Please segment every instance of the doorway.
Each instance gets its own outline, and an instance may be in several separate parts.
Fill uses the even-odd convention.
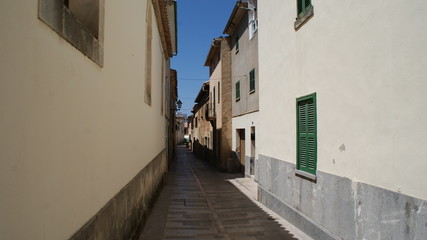
[[[251,127],[251,135],[250,133],[251,139],[251,149],[250,166],[250,174],[251,176],[255,175],[255,155],[256,151],[255,134],[255,126]]]
[[[237,142],[236,140],[237,145],[236,152],[238,152],[239,162],[240,160],[240,165],[244,167],[245,165],[245,129],[237,129],[237,135],[236,133],[237,139],[236,138]]]

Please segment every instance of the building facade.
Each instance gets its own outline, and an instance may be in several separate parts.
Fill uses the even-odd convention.
[[[177,113],[176,116],[176,143],[179,145],[181,145],[185,143],[185,138],[184,138],[186,130],[186,123],[187,119],[186,115],[181,113]]]
[[[211,124],[208,119],[209,99],[209,81],[202,84],[202,86],[195,100],[196,103],[193,108],[192,113],[195,115],[192,119],[192,123],[193,127],[192,132],[192,145],[193,151],[198,157],[212,162],[214,161],[212,139],[213,141],[213,129]]]
[[[169,78],[166,78],[166,87],[169,87],[169,90],[166,90],[170,97],[166,102],[166,106],[168,106],[167,117],[168,127],[167,125],[168,141],[168,160],[170,164],[176,156],[176,149],[177,145],[176,136],[176,129],[175,125],[176,121],[176,116],[178,96],[177,81],[177,71],[171,68]],[[169,80],[169,85],[168,83]]]
[[[231,41],[232,97],[232,148],[234,155],[246,176],[255,176],[256,164],[256,134],[259,122],[258,118],[259,112],[258,47],[258,38],[257,33],[258,29],[257,10],[257,1],[247,1],[245,2],[237,1],[235,6],[224,30],[224,34],[229,34]]]
[[[214,39],[210,48],[207,58],[205,62],[205,66],[209,67],[210,76],[209,81],[209,100],[208,119],[211,123],[213,129],[212,136],[212,140],[214,164],[221,170],[230,170],[233,166],[231,151],[232,120],[231,89],[231,60],[230,37],[220,37]]]
[[[51,0],[23,1],[4,0],[0,4],[0,28],[4,34],[0,35],[0,165],[0,239],[130,239],[142,221],[167,170],[167,119],[165,115],[169,110],[166,78],[169,72],[169,59],[176,53],[175,28],[175,2],[155,0],[130,1],[125,4],[118,1],[55,1]]]
[[[427,121],[427,107],[425,100],[427,65],[426,51],[427,33],[425,29],[427,2],[419,0],[409,2],[393,0],[385,2],[375,1],[367,5],[359,1],[342,1],[288,0],[259,1],[258,13],[260,30],[258,34],[259,45],[260,111],[260,132],[257,136],[259,198],[262,202],[310,235],[315,239],[424,239],[427,235],[427,192],[423,183],[427,181],[426,168],[427,147],[422,146],[427,127],[421,124]]]

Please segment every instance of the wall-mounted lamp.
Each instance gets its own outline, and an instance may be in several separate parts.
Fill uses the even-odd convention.
[[[181,99],[180,101],[179,99],[176,103],[176,110],[180,111],[179,110],[181,109],[182,105]]]

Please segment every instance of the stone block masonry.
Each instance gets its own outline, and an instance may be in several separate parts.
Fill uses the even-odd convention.
[[[259,154],[259,201],[315,239],[424,239],[427,235],[427,201],[360,182],[355,182],[350,179],[318,171],[317,172],[317,182],[312,182],[295,175],[295,164],[269,157]]]
[[[221,154],[220,159],[221,165],[221,169],[225,170],[227,167],[227,160],[232,157],[231,153],[232,141],[231,137],[232,135],[232,82],[231,61],[230,38],[224,38],[221,47],[221,61],[222,65],[221,70],[221,93],[222,115],[221,123],[222,121],[221,134]]]

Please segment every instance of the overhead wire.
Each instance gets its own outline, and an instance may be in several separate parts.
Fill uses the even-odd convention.
[[[188,81],[203,81],[216,80],[220,80],[223,78],[212,78],[208,79],[204,78],[187,78],[183,77],[185,78],[178,77],[177,79],[179,80]],[[233,78],[247,77],[247,75],[243,75],[241,76],[233,76],[230,78],[235,79]]]

